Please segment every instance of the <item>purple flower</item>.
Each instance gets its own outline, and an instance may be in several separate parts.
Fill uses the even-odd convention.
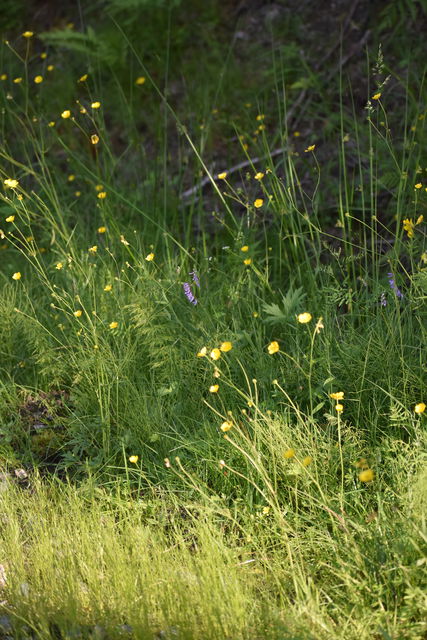
[[[200,282],[197,274],[194,270],[193,272],[190,272],[189,275],[192,276],[192,279],[196,286],[200,288]]]
[[[190,284],[186,281],[183,285],[184,293],[187,298],[193,305],[197,305],[197,300],[192,293]]]
[[[395,282],[395,281],[393,273],[387,273],[389,284],[391,288],[399,299],[403,299],[403,295],[397,286]]]

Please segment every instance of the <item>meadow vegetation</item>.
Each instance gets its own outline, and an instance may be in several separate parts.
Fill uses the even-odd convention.
[[[420,33],[427,20],[424,2],[389,2],[366,22],[356,3],[343,27],[341,47],[332,46],[320,60],[313,25],[305,54],[300,50],[310,3],[291,13],[253,3],[253,13],[267,35],[259,37],[251,19],[226,26],[231,4],[107,0],[101,17],[88,1],[80,25],[61,23],[48,30],[20,23],[16,8],[10,8],[7,38],[1,44],[0,339],[0,638],[314,639],[420,639],[426,637],[426,364],[425,359],[427,268],[426,224],[427,195],[425,66]]]

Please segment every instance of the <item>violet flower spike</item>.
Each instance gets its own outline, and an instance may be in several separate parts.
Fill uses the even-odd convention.
[[[192,278],[192,279],[194,283],[195,283],[198,288],[200,288],[200,282],[197,273],[194,271],[193,271],[188,274],[193,277]]]
[[[397,286],[395,282],[395,281],[393,273],[387,273],[389,284],[391,288],[399,299],[403,299],[403,295]]]
[[[197,300],[193,294],[191,290],[190,284],[186,281],[183,285],[184,293],[188,300],[194,305],[196,305],[198,301]]]

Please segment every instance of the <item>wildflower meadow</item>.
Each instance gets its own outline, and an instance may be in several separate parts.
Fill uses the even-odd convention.
[[[312,3],[307,0],[247,1],[111,0],[56,3],[5,2],[0,64],[0,639],[11,640],[114,639],[215,640],[421,640],[427,636],[426,474],[427,104],[424,42],[427,19],[426,1]]]

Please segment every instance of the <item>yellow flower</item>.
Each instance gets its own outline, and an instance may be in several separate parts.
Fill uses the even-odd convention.
[[[49,127],[54,127],[56,123],[54,122],[56,121],[50,121],[48,124]]]
[[[254,177],[254,179],[258,180],[262,180],[263,179],[265,174],[261,172],[257,172]]]
[[[96,109],[100,108],[101,104],[99,101],[94,101],[96,102],[91,103],[91,107],[92,109]]]
[[[218,174],[217,178],[221,180],[225,180],[227,176],[227,172],[223,172]]]
[[[63,267],[63,263],[61,262],[57,262],[55,266],[55,267],[57,270],[61,270]]]
[[[257,199],[253,202],[255,208],[259,208],[262,207],[264,200],[260,198]]]
[[[420,414],[424,412],[426,408],[426,404],[422,402],[417,404],[416,404],[414,409],[415,413]]]
[[[103,290],[106,292],[110,292],[112,290],[112,286],[111,284],[107,284],[107,286],[106,284]]]
[[[306,312],[298,315],[297,320],[298,318],[298,322],[303,323],[307,323],[311,321],[312,317],[310,313]]]
[[[79,309],[75,311],[74,310],[73,315],[77,318],[81,317],[83,312],[81,312],[83,311]]]
[[[224,341],[226,342],[222,342],[219,348],[221,352],[227,352],[231,350],[232,348],[232,343],[228,341]]]
[[[40,55],[41,60],[42,59],[46,59],[47,58],[47,54],[46,52],[42,52]]]
[[[7,74],[4,73],[0,75],[0,80],[3,81],[7,80]]]
[[[215,348],[211,351],[210,356],[211,358],[216,361],[217,360],[221,357],[221,351],[217,348]]]
[[[47,66],[47,71],[51,72],[52,71],[54,70],[54,65],[51,64]]]
[[[417,189],[421,189],[422,187],[422,183],[418,183],[416,184],[415,184],[414,188]]]
[[[15,215],[12,215],[8,216],[5,220],[5,221],[10,223],[14,222],[15,218]]]
[[[70,183],[71,182],[75,180],[75,176],[74,174],[70,174],[67,179]]]
[[[359,480],[362,482],[371,482],[374,478],[374,471],[371,469],[367,469],[362,471],[361,471],[359,475]]]
[[[256,120],[259,121],[260,121],[264,120],[265,116],[265,114],[259,114],[256,116]]]
[[[337,403],[335,407],[335,409],[338,413],[342,413],[344,409],[343,405],[339,403]]]
[[[20,280],[21,278],[21,274],[20,272],[16,272],[12,275],[12,279],[16,280]]]
[[[404,219],[402,224],[405,232],[406,230],[408,237],[413,237],[414,233],[413,228],[414,228],[414,224],[412,220],[413,219]]]
[[[381,96],[381,92],[379,92],[377,93],[372,96],[372,100],[379,100]]]
[[[139,458],[137,455],[133,455],[129,457],[129,462],[136,464],[138,462]]]
[[[280,350],[280,349],[279,345],[277,341],[274,341],[270,343],[267,348],[268,352],[270,355],[274,354]]]
[[[197,353],[197,357],[203,357],[207,355],[207,347],[205,346],[200,349],[201,350]]]
[[[81,114],[85,114],[87,113],[87,109],[83,106],[81,106],[79,110]]]
[[[4,181],[4,185],[9,188],[16,188],[19,184],[19,182],[17,180],[13,179],[5,179]]]
[[[13,83],[18,84],[22,82],[22,77],[17,77],[13,79]]]
[[[214,377],[216,378],[220,378],[221,374],[220,370],[219,369],[215,367],[213,374]]]
[[[345,392],[342,391],[338,392],[330,393],[329,396],[333,399],[338,401],[339,400],[343,400],[344,398],[344,393]]]
[[[293,448],[289,448],[283,453],[283,457],[286,459],[290,459],[294,457],[295,455],[295,451]]]
[[[258,318],[259,317],[259,313],[256,311],[255,310],[252,314],[252,315],[254,318]]]
[[[369,466],[366,459],[364,458],[360,458],[355,464],[356,467],[361,469],[364,470],[368,469],[369,467]]]
[[[95,245],[93,246],[88,249],[89,253],[94,254],[97,252],[97,245]]]
[[[309,152],[314,151],[316,145],[314,144],[309,146],[303,151],[305,152]]]
[[[218,384],[214,384],[209,387],[209,392],[213,393],[217,393],[219,389],[219,385]]]
[[[98,232],[98,233],[102,234],[106,232],[106,227],[104,226],[100,226],[100,228],[99,226],[97,230]]]
[[[117,321],[113,321],[109,324],[109,328],[112,329],[116,329],[118,327],[118,323]]]
[[[249,250],[249,246],[247,245],[243,245],[245,246],[242,246],[240,250],[243,252],[247,252]]]
[[[306,456],[302,461],[302,465],[305,467],[309,466],[310,465],[312,461],[312,457],[310,456]]]
[[[95,145],[99,143],[99,136],[96,134],[92,134],[91,137],[91,142],[94,146]]]
[[[75,197],[80,197],[81,195],[81,191],[78,190],[74,192]]]
[[[43,77],[40,75],[38,75],[34,77],[34,82],[37,84],[39,84],[43,82]]]
[[[31,38],[34,34],[34,32],[30,31],[26,31],[21,35],[25,38]]]
[[[248,258],[243,261],[244,266],[245,265],[248,266],[252,263],[252,259],[250,258]]]
[[[150,261],[149,262],[154,260],[155,254],[152,252],[148,254],[145,258],[146,261]]]
[[[231,421],[226,421],[222,423],[221,428],[220,426],[221,431],[225,432],[229,431],[232,427],[233,425]]]
[[[108,194],[104,191],[100,191],[97,195],[97,198],[100,199],[105,199],[107,195]]]
[[[64,119],[68,119],[71,115],[71,111],[69,110],[65,110],[61,113],[61,117]]]
[[[267,515],[270,511],[270,506],[264,506],[262,510],[262,514]]]
[[[105,187],[101,184],[97,184],[96,186],[95,184],[95,190],[98,191],[98,192],[103,190],[104,188]]]
[[[88,74],[86,74],[82,75],[79,79],[78,82],[85,82],[87,79],[88,78]]]
[[[137,85],[143,85],[145,83],[146,79],[144,76],[140,76],[136,78],[135,83]]]
[[[300,137],[301,133],[298,131],[296,131],[293,133],[294,137]]]

